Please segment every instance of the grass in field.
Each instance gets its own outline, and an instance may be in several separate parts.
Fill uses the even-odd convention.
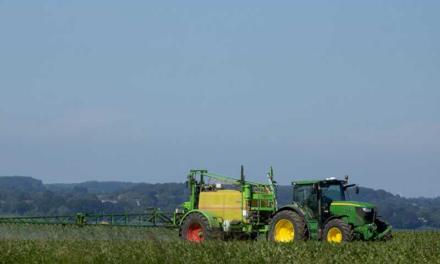
[[[333,245],[321,242],[312,241],[287,244],[276,244],[263,241],[250,242],[238,241],[227,242],[217,241],[211,241],[201,244],[193,244],[178,240],[176,231],[157,229],[119,228],[111,227],[86,227],[82,228],[72,227],[44,226],[12,226],[0,226],[0,263],[7,263],[390,263],[440,263],[440,232],[397,232],[393,240],[389,242],[356,242],[340,245]]]

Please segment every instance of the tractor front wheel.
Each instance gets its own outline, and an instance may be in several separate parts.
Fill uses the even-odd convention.
[[[182,239],[192,242],[198,243],[207,240],[211,239],[211,229],[208,220],[202,214],[198,213],[192,213],[186,217],[182,223],[180,235]]]
[[[333,219],[328,222],[325,226],[324,231],[324,238],[327,242],[334,243],[350,242],[353,238],[353,233],[351,227],[341,219]]]

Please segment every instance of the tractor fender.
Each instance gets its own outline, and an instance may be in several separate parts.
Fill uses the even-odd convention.
[[[196,209],[189,211],[186,213],[184,215],[181,219],[179,223],[179,229],[182,225],[182,224],[188,215],[195,213],[199,213],[203,215],[208,221],[209,224],[211,228],[215,228],[219,227],[219,223],[216,218],[215,216],[214,216],[210,213],[202,210]]]
[[[348,216],[346,215],[340,215],[336,216],[332,216],[327,219],[326,220],[323,224],[322,226],[324,227],[328,224],[327,223],[334,219],[340,219],[344,220],[344,218],[348,218]]]
[[[304,212],[301,209],[294,205],[287,205],[285,206],[284,206],[280,208],[275,212],[272,215],[272,217],[278,213],[282,211],[289,210],[296,212],[296,213],[305,219],[306,219],[305,216]]]

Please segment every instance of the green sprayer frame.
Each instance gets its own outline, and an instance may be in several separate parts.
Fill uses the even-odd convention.
[[[205,185],[205,179],[209,178],[226,183],[231,185],[240,186],[245,200],[249,202],[249,212],[256,212],[255,218],[244,219],[237,226],[243,232],[267,231],[267,221],[261,221],[260,217],[260,213],[266,211],[271,214],[276,208],[276,202],[274,182],[267,184],[245,181],[242,166],[240,179],[236,179],[218,174],[210,173],[206,170],[190,170],[187,183],[190,191],[189,200],[182,204],[182,208],[177,209],[173,212],[166,212],[162,211],[158,208],[148,208],[144,212],[138,213],[100,214],[91,214],[80,212],[73,215],[51,216],[22,216],[0,217],[0,224],[25,224],[48,225],[58,225],[95,226],[99,225],[106,226],[147,227],[180,228],[183,220],[188,214],[197,209],[197,201],[201,190]],[[258,191],[259,188],[270,188],[270,194],[263,194]],[[272,201],[271,206],[267,208],[262,204],[263,199],[265,201]],[[221,224],[216,217],[208,217],[213,223],[215,219],[215,225]],[[272,167],[268,175],[271,181],[273,178]],[[199,181],[195,180],[198,175],[200,177]],[[251,201],[256,202],[256,204],[250,203]]]
[[[75,215],[61,216],[31,216],[9,217],[0,217],[0,224],[39,224],[46,225],[50,224],[59,225],[75,225],[79,226],[94,225],[101,225],[137,227],[158,227],[175,228],[175,220],[167,214],[156,208],[149,208],[143,213],[133,213],[111,214],[98,214],[76,213]]]

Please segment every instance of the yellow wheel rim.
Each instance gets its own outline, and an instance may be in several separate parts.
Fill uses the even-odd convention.
[[[341,230],[340,229],[336,227],[331,227],[333,228],[330,228],[327,234],[327,241],[333,243],[341,243],[343,238],[343,235]]]
[[[280,242],[290,242],[294,240],[295,231],[294,230],[294,226],[292,222],[286,219],[281,219],[276,223],[275,228],[275,238],[274,236],[275,241]]]

